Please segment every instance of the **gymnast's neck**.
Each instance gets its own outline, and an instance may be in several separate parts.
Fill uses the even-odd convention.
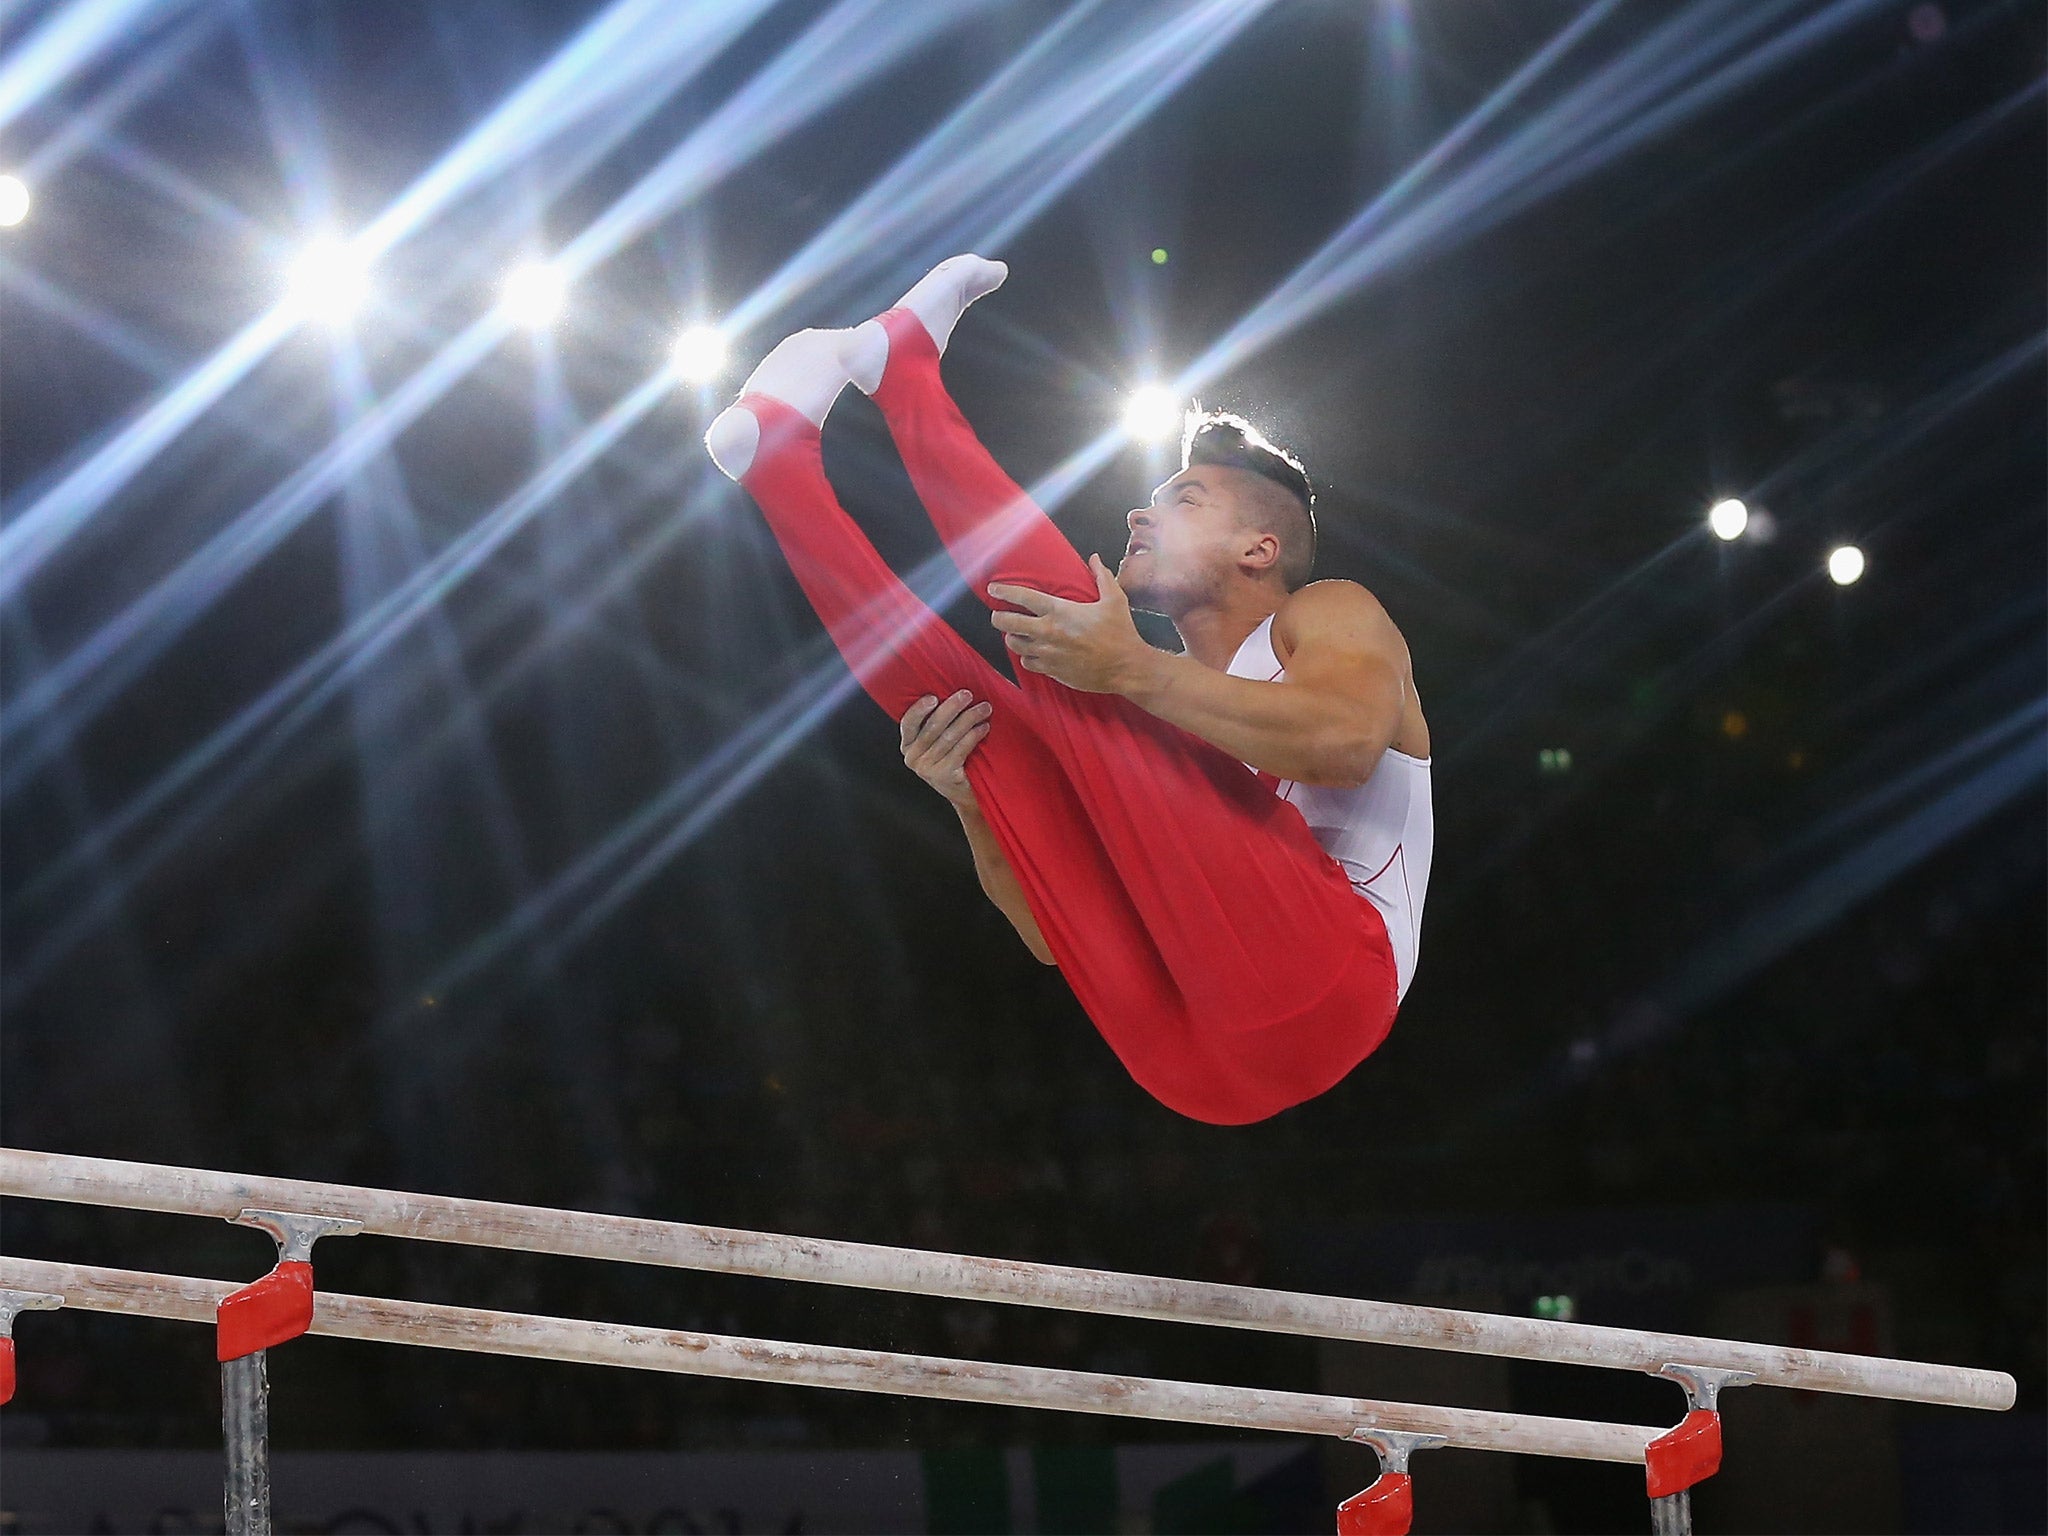
[[[1212,597],[1171,616],[1186,653],[1205,666],[1226,672],[1246,638],[1283,605],[1287,594],[1275,583],[1234,581]]]

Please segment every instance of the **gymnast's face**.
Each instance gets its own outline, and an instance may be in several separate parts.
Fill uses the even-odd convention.
[[[1133,606],[1171,618],[1218,600],[1234,580],[1252,578],[1272,560],[1273,535],[1252,529],[1243,514],[1238,469],[1214,465],[1195,465],[1181,471],[1156,489],[1148,505],[1133,510],[1126,518],[1131,535],[1116,575]]]

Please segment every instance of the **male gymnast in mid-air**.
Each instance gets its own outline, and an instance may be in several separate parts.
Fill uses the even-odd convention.
[[[1214,1124],[1256,1122],[1329,1089],[1384,1040],[1413,972],[1432,847],[1429,738],[1402,635],[1368,590],[1345,580],[1308,581],[1316,541],[1311,485],[1300,464],[1233,417],[1200,418],[1186,439],[1184,466],[1128,517],[1130,539],[1117,572],[1079,554],[982,447],[942,385],[939,360],[961,314],[1008,275],[1004,264],[962,255],[939,265],[878,319],[848,330],[803,330],[775,347],[706,434],[711,457],[757,501],[806,594],[866,691],[899,723],[905,761],[959,812],[983,887],[1040,961],[1056,965],[1134,1080],[1172,1110]],[[893,575],[839,504],[823,474],[819,429],[849,381],[879,405],[919,496],[967,584],[988,602],[1013,658],[1014,681],[992,667]],[[1179,655],[1151,647],[1132,624],[1133,606],[1171,618],[1186,648]]]

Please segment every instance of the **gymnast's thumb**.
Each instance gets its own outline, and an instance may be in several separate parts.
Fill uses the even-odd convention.
[[[1090,554],[1090,566],[1094,573],[1100,598],[1107,598],[1116,592],[1120,592],[1120,585],[1099,554]]]

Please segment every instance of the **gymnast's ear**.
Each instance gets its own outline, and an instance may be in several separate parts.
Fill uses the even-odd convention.
[[[1240,529],[1238,566],[1254,577],[1261,577],[1279,565],[1283,551],[1281,539],[1270,530],[1261,529],[1254,525],[1248,525]]]

